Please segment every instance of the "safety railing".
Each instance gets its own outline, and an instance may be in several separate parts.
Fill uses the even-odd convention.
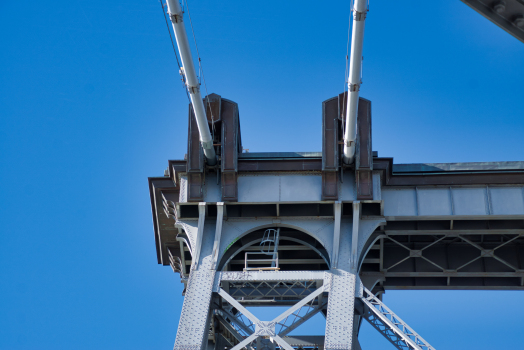
[[[245,262],[244,271],[263,270],[275,271],[279,270],[278,253],[275,253],[274,258],[267,258],[263,259],[257,258],[249,258],[249,256],[254,256],[258,255],[259,256],[263,254],[259,252],[245,252]],[[268,264],[270,266],[260,266],[260,265]],[[259,266],[252,266],[257,265]]]

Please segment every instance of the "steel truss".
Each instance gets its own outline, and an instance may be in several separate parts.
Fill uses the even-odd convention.
[[[268,281],[256,282],[246,281],[248,282],[229,282],[229,294],[237,300],[241,302],[257,301],[270,299],[277,300],[284,300],[288,301],[293,300],[299,300],[309,295],[317,289],[317,285],[315,282],[303,281],[284,281],[272,282]]]
[[[478,234],[467,232],[448,233],[444,234],[434,231],[421,231],[417,233],[402,231],[388,231],[380,237],[378,242],[370,248],[370,252],[363,261],[364,268],[360,275],[364,278],[377,278],[385,289],[520,289],[524,289],[524,265],[521,257],[523,253],[524,233],[513,231],[509,233],[501,232],[488,234],[483,231]]]
[[[363,315],[365,319],[399,350],[436,350],[433,347],[386,306],[374,295],[368,289],[364,288],[364,295],[361,299],[367,307]]]
[[[291,282],[278,282],[274,283],[266,282],[243,282],[242,284],[260,292],[261,288],[267,292],[262,297],[276,293],[274,288],[279,288],[286,293],[291,293],[295,297],[301,297],[301,300],[271,321],[261,321],[249,311],[232,295],[220,288],[218,294],[225,302],[214,311],[218,320],[226,330],[228,334],[235,338],[234,345],[231,350],[239,350],[243,348],[266,350],[271,350],[278,346],[283,349],[290,350],[295,348],[282,338],[301,325],[327,306],[327,299],[322,297],[326,287],[317,288],[314,282],[294,281]],[[302,286],[303,293],[297,293]],[[235,291],[247,289],[232,289]]]
[[[460,235],[445,235],[439,238],[424,247],[420,249],[412,249],[394,239],[392,236],[386,236],[386,238],[405,249],[409,252],[408,256],[393,264],[384,269],[387,271],[407,260],[410,258],[419,258],[423,259],[434,266],[442,272],[458,272],[474,262],[481,258],[494,258],[504,265],[508,267],[515,272],[521,271],[515,266],[501,257],[496,255],[495,251],[501,248],[522,236],[522,233],[505,240],[503,236],[501,236],[502,242],[496,246],[490,249],[487,249],[467,238]],[[450,244],[460,241],[464,242],[474,247],[479,250],[479,255],[465,262],[458,267],[451,269],[444,268],[439,264],[423,255],[424,251],[434,245],[445,240]]]
[[[288,334],[310,319],[320,311],[327,308],[328,298],[323,295],[328,285],[313,289],[317,282],[293,281],[279,282],[257,281],[244,281],[240,282],[228,282],[230,293],[219,287],[218,294],[222,300],[215,305],[214,315],[222,327],[222,335],[229,343],[232,350],[248,349],[273,350],[277,347],[288,350],[295,349],[286,340]],[[365,306],[362,316],[390,342],[399,350],[436,350],[367,289],[363,287],[363,295],[361,299]],[[267,300],[261,298],[273,295],[280,287],[285,294],[293,292],[295,297],[302,297],[302,299],[276,318],[270,321],[261,321],[242,305],[245,296],[252,296],[254,291],[258,290],[256,298],[260,301]],[[231,295],[239,292],[244,293],[242,297]],[[300,286],[304,292],[299,293]],[[249,287],[254,290],[248,293]],[[238,288],[230,288],[234,284]]]

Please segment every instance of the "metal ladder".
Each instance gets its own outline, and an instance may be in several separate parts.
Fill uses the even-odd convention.
[[[279,270],[278,259],[278,252],[279,240],[280,228],[275,229],[266,229],[263,235],[262,240],[259,245],[260,247],[260,252],[245,252],[245,264],[244,271],[255,270]],[[261,255],[259,254],[270,255],[272,259],[249,259],[249,255]],[[249,263],[271,263],[271,267],[249,267]]]
[[[273,261],[271,267],[275,267],[276,260],[278,255],[278,250],[279,238],[280,228],[276,229],[267,229],[264,233],[263,238],[260,244],[261,248],[261,252],[267,255],[272,255]]]
[[[364,288],[364,295],[361,299],[367,307],[366,311],[362,316],[376,329],[398,349],[403,350],[436,350],[432,346],[410,327],[366,288]]]

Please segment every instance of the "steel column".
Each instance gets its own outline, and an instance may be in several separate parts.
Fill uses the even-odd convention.
[[[354,297],[355,293],[356,275],[345,271],[336,270],[332,272],[328,301],[328,307],[326,320],[325,341],[324,345],[326,350],[351,350],[352,346],[354,305],[355,301]]]
[[[340,243],[340,229],[341,225],[342,207],[342,202],[338,201],[334,203],[334,235],[333,244],[332,261],[331,266],[336,269],[338,265],[338,259]]]
[[[218,202],[217,205],[217,218],[216,225],[215,238],[213,248],[211,265],[211,269],[214,270],[216,269],[216,265],[218,257],[222,230],[222,226],[224,214],[224,203],[222,202]]]
[[[198,220],[198,227],[196,241],[195,254],[193,258],[192,265],[192,269],[194,268],[198,268],[198,264],[201,250],[202,246],[202,241],[204,232],[205,216],[206,204],[205,202],[201,202],[198,206],[199,217]]]
[[[210,307],[215,271],[205,269],[201,271],[191,271],[184,300],[175,343],[174,350],[203,350],[207,344],[207,339],[209,331],[209,321]]]

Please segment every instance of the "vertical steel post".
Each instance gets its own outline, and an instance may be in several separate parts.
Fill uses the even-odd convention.
[[[207,344],[207,339],[209,331],[209,320],[212,292],[215,274],[214,270],[205,269],[191,271],[185,295],[175,343],[174,350],[203,350]]]
[[[354,328],[353,330],[355,296],[356,278],[355,274],[338,269],[332,271],[331,282],[328,299],[328,307],[327,311],[324,350],[352,350]]]

